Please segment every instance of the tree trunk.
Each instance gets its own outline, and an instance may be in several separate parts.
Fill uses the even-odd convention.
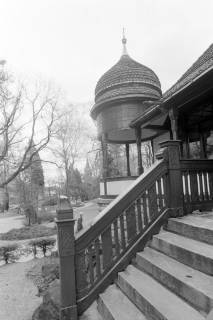
[[[4,212],[5,210],[8,211],[9,207],[9,195],[6,187],[1,187],[0,190],[0,212]]]

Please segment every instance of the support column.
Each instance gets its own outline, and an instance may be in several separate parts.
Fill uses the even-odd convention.
[[[206,149],[205,138],[202,132],[200,132],[200,157],[201,159],[205,159],[206,157]]]
[[[153,138],[150,143],[151,143],[152,157],[152,164],[154,164],[155,160],[154,146]]]
[[[142,164],[142,160],[141,147],[141,129],[142,128],[138,127],[135,129],[136,141],[137,146],[138,158],[138,175],[141,175],[144,171]]]
[[[75,249],[74,226],[75,221],[73,218],[73,210],[68,200],[66,199],[60,199],[59,207],[57,210],[57,216],[56,221],[58,232],[58,247],[59,255],[60,275],[61,297],[60,320],[77,320],[76,290],[75,271]]]
[[[130,166],[129,151],[129,145],[127,142],[125,146],[126,146],[126,154],[127,168],[127,176],[131,176]]]
[[[176,109],[172,108],[169,112],[169,115],[171,123],[172,136],[173,140],[177,140],[178,138],[178,113]]]
[[[104,188],[104,195],[107,195],[107,179],[108,169],[108,165],[107,148],[107,143],[106,136],[104,133],[101,138],[102,149],[103,161],[103,172]]]
[[[181,169],[180,160],[180,141],[178,140],[172,140],[168,141],[165,141],[159,144],[161,148],[166,148],[165,154],[164,157],[166,162],[167,160],[168,164],[168,172],[169,170],[168,179],[168,185],[166,186],[167,194],[166,199],[167,197],[167,205],[169,209],[170,207],[171,213],[171,217],[178,217],[183,216],[183,186]]]

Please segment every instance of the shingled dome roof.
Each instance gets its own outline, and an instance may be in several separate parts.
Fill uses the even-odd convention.
[[[149,68],[137,62],[130,57],[127,52],[126,47],[126,40],[125,35],[122,40],[123,46],[123,53],[119,61],[101,77],[96,86],[95,93],[95,103],[94,110],[98,106],[104,102],[114,100],[121,98],[125,98],[130,97],[148,99],[158,99],[162,96],[161,89],[161,85],[159,80],[156,74]]]

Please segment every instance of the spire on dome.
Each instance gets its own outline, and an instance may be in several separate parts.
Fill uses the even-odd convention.
[[[123,27],[123,35],[122,39],[123,49],[122,55],[128,55],[126,47],[127,40],[125,36],[125,30]]]

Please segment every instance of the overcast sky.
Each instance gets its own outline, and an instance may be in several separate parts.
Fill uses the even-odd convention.
[[[172,85],[213,41],[213,0],[207,0],[125,0],[8,0],[0,0],[0,59],[6,59],[9,67],[16,72],[29,75],[34,74],[39,74],[54,81],[68,93],[71,101],[92,101],[95,85],[100,76],[118,60],[121,54],[121,39],[123,25],[126,29],[127,45],[128,51],[131,57],[153,69],[160,79],[163,91]]]

